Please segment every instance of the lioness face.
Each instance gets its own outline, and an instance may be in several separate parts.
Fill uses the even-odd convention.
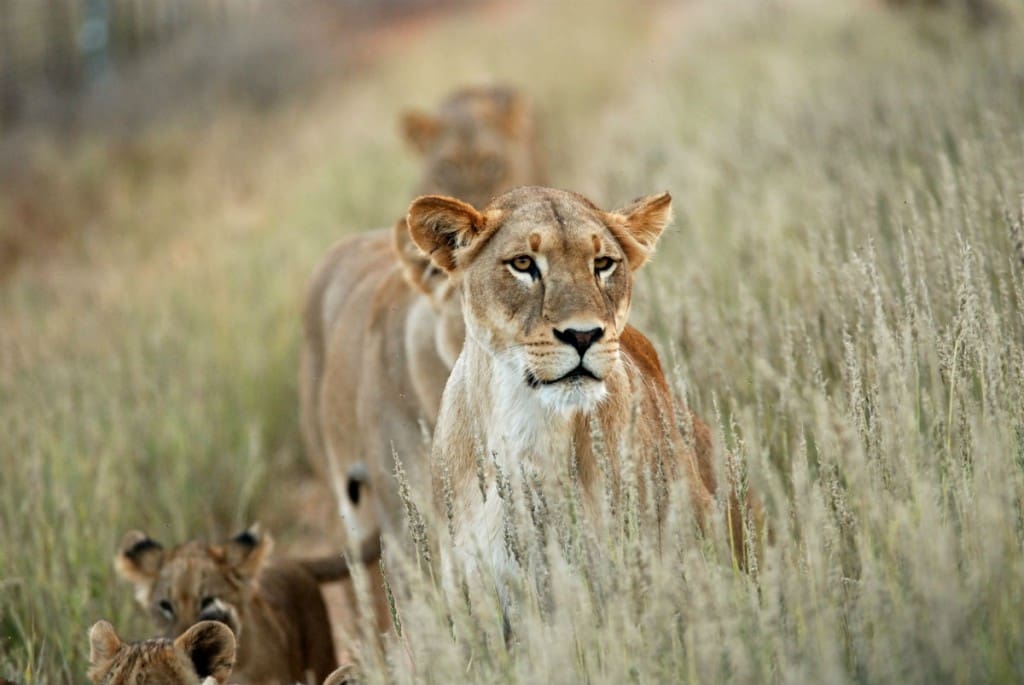
[[[149,613],[154,623],[166,637],[177,637],[197,623],[206,620],[218,621],[227,625],[236,637],[241,637],[247,607],[252,596],[255,578],[272,543],[269,536],[262,535],[255,529],[249,529],[222,545],[210,545],[194,541],[188,542],[168,551],[139,531],[126,535],[114,564],[119,574],[136,585],[136,598]]]
[[[452,198],[426,197],[415,201],[410,209],[408,222],[414,241],[461,285],[468,336],[490,352],[504,373],[533,390],[544,405],[561,410],[591,409],[606,395],[606,380],[620,367],[619,337],[627,321],[634,273],[645,260],[669,218],[670,200],[667,194],[646,198],[619,212],[605,213],[577,194],[541,188],[521,188],[498,197],[482,213]]]
[[[447,99],[436,116],[417,112],[407,113],[402,120],[406,139],[423,157],[425,170],[421,190],[455,196],[480,207],[502,190],[533,181],[535,173],[531,107],[522,96],[507,88],[473,88],[458,92]]]
[[[568,196],[533,197],[508,206],[499,229],[465,269],[462,281],[469,335],[495,353],[495,358],[522,382],[535,390],[544,405],[569,408],[594,406],[605,394],[604,381],[619,363],[618,336],[629,312],[631,275],[622,250],[601,218],[592,210]]]

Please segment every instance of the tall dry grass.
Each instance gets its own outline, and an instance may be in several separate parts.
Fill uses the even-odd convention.
[[[636,292],[634,319],[659,342],[681,395],[713,424],[721,471],[730,470],[761,493],[774,537],[750,574],[736,572],[722,538],[700,539],[685,515],[676,515],[660,555],[627,507],[607,513],[595,530],[582,529],[573,512],[573,492],[537,487],[528,474],[511,474],[506,498],[506,543],[528,570],[512,584],[511,639],[504,641],[496,581],[485,591],[444,587],[414,549],[391,573],[408,589],[394,601],[404,630],[392,635],[385,655],[368,654],[369,682],[957,682],[1019,682],[1024,674],[1024,633],[1019,618],[1024,572],[1024,168],[1024,42],[1017,24],[978,35],[947,16],[898,19],[869,6],[734,2],[723,20],[720,7],[684,6],[665,15],[664,31],[678,38],[652,48],[651,66],[607,117],[588,164],[576,170],[576,184],[607,203],[666,188],[675,192],[678,222]],[[443,519],[425,528],[445,545]]]

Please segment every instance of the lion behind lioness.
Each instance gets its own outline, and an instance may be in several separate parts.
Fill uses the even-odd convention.
[[[415,111],[406,112],[402,119],[403,132],[408,143],[423,158],[424,172],[418,188],[418,194],[440,193],[457,197],[471,204],[483,205],[498,193],[515,186],[536,181],[544,176],[533,106],[523,94],[512,88],[504,86],[466,87],[449,95],[441,105],[436,115]]]
[[[464,332],[458,296],[446,279],[412,243],[403,217],[393,227],[348,238],[333,246],[313,275],[303,313],[304,336],[300,374],[302,429],[307,449],[317,467],[326,471],[335,485],[350,544],[358,546],[384,528],[399,524],[401,507],[393,480],[393,451],[401,456],[413,479],[423,472],[416,457],[424,450],[423,434],[431,431],[447,376],[461,348]],[[515,186],[538,181],[539,167],[533,110],[526,98],[509,87],[467,88],[448,97],[436,115],[407,114],[402,122],[406,138],[423,159],[425,172],[419,186],[421,192],[444,192],[478,203]]]
[[[706,521],[714,485],[708,429],[694,416],[696,439],[690,447],[677,428],[671,394],[653,346],[641,333],[627,324],[635,274],[648,258],[671,215],[669,194],[646,197],[619,211],[606,213],[578,194],[530,186],[503,194],[481,211],[453,198],[425,196],[412,203],[407,220],[414,241],[462,290],[467,339],[446,385],[434,435],[432,460],[435,497],[444,492],[452,499],[442,504],[453,517],[455,558],[468,569],[487,558],[499,573],[514,563],[502,543],[501,498],[494,491],[497,486],[494,472],[483,475],[487,483],[477,487],[479,448],[494,458],[504,473],[516,476],[524,467],[551,481],[575,472],[592,505],[600,470],[592,440],[596,430],[614,442],[629,435],[628,451],[610,450],[610,477],[618,479],[620,458],[635,459],[637,471],[657,481],[660,473],[686,484],[698,523]]]

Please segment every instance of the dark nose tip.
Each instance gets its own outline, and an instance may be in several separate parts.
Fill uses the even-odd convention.
[[[226,624],[230,624],[230,615],[228,612],[216,607],[211,607],[200,612],[197,621],[209,620],[219,622]]]
[[[566,329],[562,331],[554,329],[554,336],[560,341],[570,345],[575,348],[581,357],[583,356],[589,347],[603,336],[604,328],[594,328],[588,330]]]

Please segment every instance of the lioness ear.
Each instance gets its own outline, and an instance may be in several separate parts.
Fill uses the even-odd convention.
[[[164,561],[164,547],[140,531],[129,531],[122,539],[114,563],[116,572],[123,578],[136,585],[136,599],[145,606],[147,602],[146,595],[158,576]]]
[[[104,620],[99,620],[89,630],[90,654],[90,678],[101,679],[113,659],[121,648],[123,644],[112,625]]]
[[[425,154],[433,144],[441,130],[441,124],[434,116],[418,111],[411,110],[404,112],[401,116],[401,127],[404,139],[420,155]]]
[[[211,677],[219,683],[224,683],[230,675],[235,664],[236,641],[232,632],[225,624],[214,621],[201,621],[174,640],[174,646],[182,652],[192,663],[198,676],[203,679]]]
[[[660,235],[672,219],[671,204],[671,197],[668,191],[660,194],[648,196],[637,200],[626,207],[608,215],[610,229],[618,240],[626,254],[631,270],[637,270],[650,256]]]
[[[253,577],[258,573],[273,546],[273,541],[270,535],[262,532],[258,524],[254,524],[233,538],[223,547],[225,562],[234,568],[245,577]]]
[[[417,199],[411,204],[407,216],[407,223],[411,237],[421,250],[428,255],[438,267],[449,273],[457,268],[456,252],[468,246],[485,231],[487,222],[485,217],[470,205],[454,198],[442,196],[425,196]]]

